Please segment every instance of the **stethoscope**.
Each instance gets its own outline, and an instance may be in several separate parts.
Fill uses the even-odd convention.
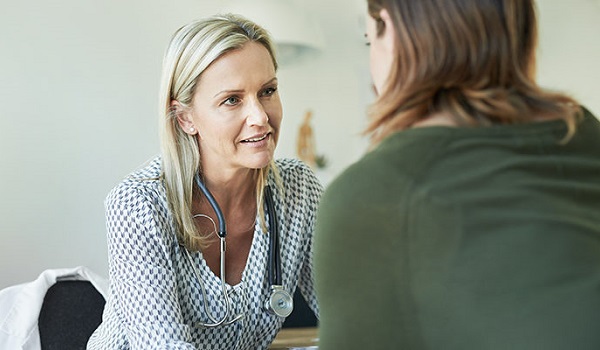
[[[282,283],[278,225],[271,191],[269,186],[265,186],[265,199],[269,221],[269,229],[271,232],[269,244],[269,253],[267,265],[268,273],[268,280],[271,287],[271,293],[264,306],[266,310],[270,313],[284,318],[290,315],[293,309],[293,299],[289,293],[284,289]],[[224,216],[217,202],[201,180],[198,173],[195,178],[196,183],[209,202],[217,217],[218,225],[218,230],[215,226],[220,242],[220,278],[223,297],[225,304],[225,314],[221,319],[217,319],[209,310],[203,281],[197,268],[194,263],[188,250],[184,249],[188,259],[200,284],[204,302],[204,309],[209,318],[212,323],[198,322],[199,326],[209,328],[224,325],[229,325],[243,318],[243,314],[235,315],[232,319],[227,320],[231,312],[228,294],[226,289],[225,274],[225,254],[226,246],[225,242],[226,232],[226,226]],[[199,216],[206,216],[200,213]]]

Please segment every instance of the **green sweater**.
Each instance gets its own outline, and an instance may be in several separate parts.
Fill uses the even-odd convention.
[[[330,185],[323,196],[317,218],[315,250],[316,284],[320,308],[320,349],[408,349],[480,350],[491,349],[600,349],[600,122],[586,111],[574,137],[564,146],[559,143],[567,130],[563,121],[479,128],[430,127],[410,129],[390,136],[375,149],[349,168]]]

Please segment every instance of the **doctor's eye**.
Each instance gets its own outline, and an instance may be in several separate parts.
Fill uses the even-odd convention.
[[[222,105],[233,106],[234,106],[240,103],[241,99],[237,96],[230,96],[222,102]]]
[[[272,95],[277,91],[277,87],[271,87],[264,89],[261,93],[261,97],[267,97]]]

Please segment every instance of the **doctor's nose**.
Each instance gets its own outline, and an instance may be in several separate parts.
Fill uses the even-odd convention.
[[[263,106],[260,102],[256,101],[249,105],[247,110],[246,121],[249,126],[263,126],[267,124],[269,120],[269,118]]]

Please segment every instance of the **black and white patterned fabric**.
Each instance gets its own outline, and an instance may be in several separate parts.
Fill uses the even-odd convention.
[[[87,349],[267,349],[285,320],[265,312],[264,305],[270,293],[267,268],[269,233],[264,233],[257,219],[251,249],[241,282],[233,286],[227,285],[233,315],[244,314],[243,318],[230,325],[213,328],[201,328],[196,322],[211,322],[205,312],[204,303],[208,303],[208,307],[217,319],[221,319],[225,311],[220,280],[208,267],[200,252],[192,252],[192,258],[203,280],[207,298],[203,298],[200,285],[184,249],[177,242],[172,216],[168,208],[163,183],[158,179],[160,172],[160,158],[155,158],[147,166],[131,175],[111,191],[106,201],[109,259],[109,296],[103,315],[103,322],[90,338]],[[318,316],[318,308],[313,285],[312,252],[313,231],[317,206],[323,188],[311,170],[299,160],[283,159],[276,161],[284,183],[284,195],[275,195],[274,201],[280,230],[282,277],[284,287],[291,295],[298,286],[311,307]],[[274,187],[274,178],[269,178],[269,184]]]

